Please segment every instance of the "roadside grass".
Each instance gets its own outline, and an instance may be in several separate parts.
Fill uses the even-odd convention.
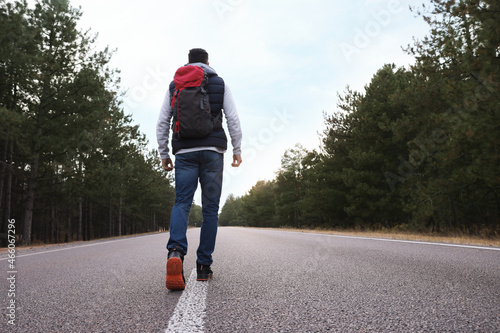
[[[372,238],[379,238],[403,240],[442,243],[466,245],[472,245],[485,246],[500,247],[500,237],[471,236],[460,234],[443,235],[431,233],[421,233],[388,229],[376,231],[346,230],[341,230],[318,228],[313,229],[305,228],[298,228],[284,227],[282,228],[256,228],[258,229],[275,230],[297,232],[310,233],[327,234],[345,236],[352,236]]]
[[[85,244],[89,242],[96,241],[106,241],[123,238],[132,237],[143,236],[162,233],[166,233],[168,231],[154,231],[150,232],[134,234],[118,236],[99,238],[92,239],[87,241],[74,241],[55,243],[45,243],[38,241],[32,242],[32,244],[27,246],[16,243],[15,250],[22,250],[42,248],[51,247],[72,245],[79,244]],[[0,248],[0,253],[9,251],[7,247]]]

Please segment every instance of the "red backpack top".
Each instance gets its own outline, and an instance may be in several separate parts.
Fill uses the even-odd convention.
[[[189,139],[202,138],[208,136],[213,130],[214,123],[210,108],[209,97],[205,88],[208,82],[208,76],[201,67],[192,65],[186,65],[177,70],[174,77],[174,92],[171,103],[174,114],[174,120],[173,131],[177,138],[184,139]]]

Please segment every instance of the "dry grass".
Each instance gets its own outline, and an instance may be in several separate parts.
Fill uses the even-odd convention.
[[[495,238],[495,239],[476,236],[477,237],[460,235],[452,236],[447,236],[428,234],[422,234],[409,232],[395,231],[390,230],[384,231],[359,231],[355,230],[349,231],[332,230],[324,229],[305,229],[283,228],[266,228],[266,230],[275,230],[299,232],[312,233],[326,234],[346,236],[352,236],[372,238],[380,238],[391,239],[432,242],[467,245],[489,246],[500,247],[500,238]]]

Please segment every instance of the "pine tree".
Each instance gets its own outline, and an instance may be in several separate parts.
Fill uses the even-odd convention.
[[[434,230],[443,231],[454,229],[475,232],[485,227],[491,231],[496,229],[500,213],[498,167],[500,108],[500,4],[496,1],[439,1],[435,0],[431,9],[423,9],[420,13],[432,28],[430,36],[408,49],[418,57],[414,70],[421,79],[421,84],[415,91],[414,115],[421,125],[421,133],[411,142],[413,151],[420,151],[422,157],[415,170],[421,177],[411,179],[412,187],[419,190],[410,192],[414,201],[407,209],[416,212],[415,218],[431,225]],[[425,101],[417,96],[426,96]]]
[[[295,227],[299,227],[303,222],[302,216],[303,212],[302,205],[302,201],[304,198],[304,190],[302,182],[303,172],[303,167],[302,162],[308,152],[300,145],[296,145],[295,147],[287,150],[284,154],[281,161],[281,169],[277,172],[275,189],[276,193],[276,214],[279,219],[281,225],[287,225]]]
[[[276,226],[275,221],[275,205],[274,192],[275,183],[270,181],[258,181],[242,199],[243,201],[243,210],[249,226],[256,227],[272,227]]]
[[[0,233],[6,233],[8,219],[13,218],[12,211],[14,193],[13,182],[15,175],[15,161],[22,163],[23,156],[18,153],[25,148],[24,132],[22,128],[25,121],[23,114],[23,108],[26,102],[26,97],[23,93],[22,87],[26,85],[26,79],[30,74],[32,61],[29,56],[34,51],[34,47],[30,42],[31,31],[25,16],[27,9],[26,3],[21,2],[3,3],[0,7],[0,116],[1,120],[0,126]]]
[[[219,225],[224,226],[246,226],[246,221],[245,216],[243,213],[242,202],[242,198],[238,197],[234,197],[231,193],[227,198],[221,210],[219,217]]]

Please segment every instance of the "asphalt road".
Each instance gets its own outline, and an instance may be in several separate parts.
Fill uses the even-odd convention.
[[[166,234],[161,234],[16,251],[15,273],[11,274],[5,252],[0,254],[0,267],[4,277],[0,291],[3,313],[0,332],[175,332],[176,328],[184,332],[500,332],[500,252],[498,248],[464,247],[288,232],[235,228],[220,228],[213,265],[214,279],[207,283],[194,281],[195,253],[200,229],[188,230],[190,249],[185,261],[185,274],[189,282],[185,292],[171,292],[165,289]],[[15,299],[15,325],[8,325],[9,303]],[[9,295],[9,290],[14,290],[15,296]],[[14,274],[16,280],[6,279]]]

